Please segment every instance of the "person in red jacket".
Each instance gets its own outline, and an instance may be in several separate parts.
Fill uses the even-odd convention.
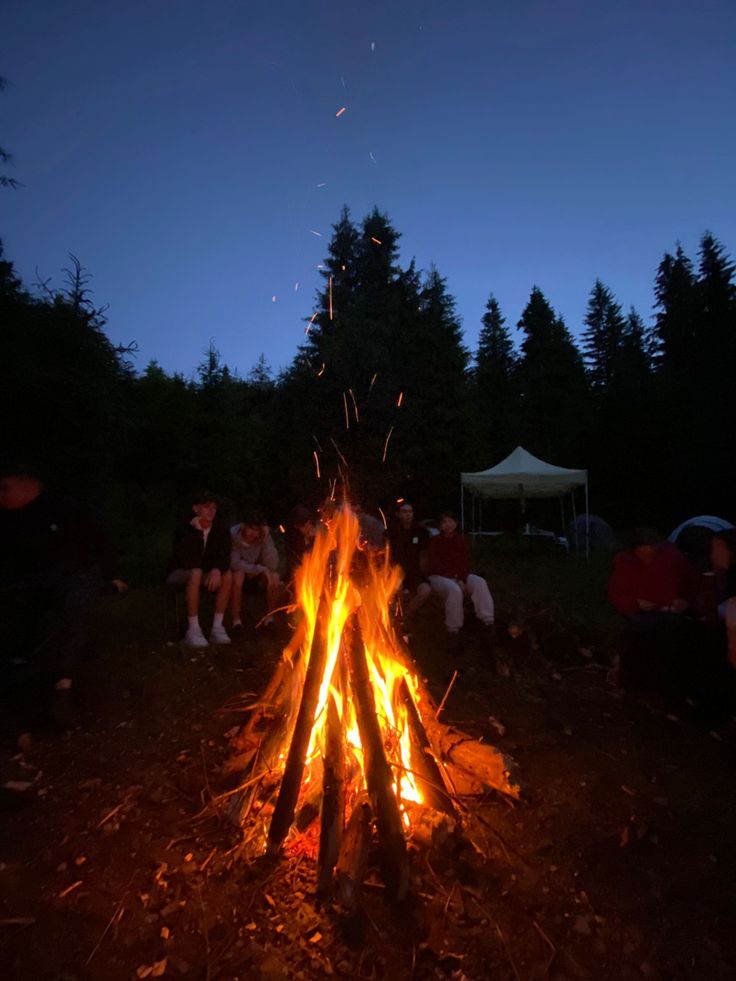
[[[467,540],[459,529],[457,520],[452,512],[443,512],[440,522],[440,534],[431,538],[428,545],[426,562],[430,588],[442,597],[445,607],[445,625],[448,636],[448,649],[456,654],[458,647],[458,636],[464,621],[464,600],[466,596],[471,599],[478,619],[484,626],[488,633],[492,635],[494,620],[494,603],[485,579],[470,572],[470,552]]]
[[[694,622],[686,616],[697,594],[697,576],[687,559],[672,544],[661,540],[654,529],[640,528],[635,530],[632,547],[616,555],[608,587],[608,600],[628,621],[623,633],[618,669],[610,679],[621,686],[663,690],[677,685],[689,673],[690,649]]]

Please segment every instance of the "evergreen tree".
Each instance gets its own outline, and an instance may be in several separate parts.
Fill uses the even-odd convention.
[[[517,326],[525,334],[521,347],[522,354],[519,368],[521,431],[525,446],[539,456],[573,464],[581,452],[587,406],[587,387],[582,358],[563,320],[554,311],[539,288],[535,285]]]
[[[488,462],[500,459],[514,448],[517,442],[518,416],[517,380],[516,375],[518,363],[512,340],[496,298],[491,293],[483,317],[472,375],[471,408],[472,448],[471,446],[472,467],[488,466]]]
[[[654,334],[659,365],[665,372],[678,373],[688,368],[695,349],[697,306],[697,297],[692,263],[678,243],[674,257],[666,252],[657,272],[655,282],[655,307],[656,311]]]
[[[598,278],[590,295],[585,319],[586,329],[582,336],[582,344],[585,362],[591,386],[594,392],[604,391],[610,386],[623,339],[625,324],[620,305],[616,301],[611,291]]]

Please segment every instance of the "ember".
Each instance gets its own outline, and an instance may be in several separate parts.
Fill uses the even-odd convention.
[[[302,849],[317,854],[319,888],[326,893],[336,890],[342,904],[351,909],[357,903],[375,825],[385,882],[398,899],[407,894],[409,878],[406,837],[420,837],[437,818],[453,831],[460,821],[463,796],[492,788],[517,798],[520,789],[511,777],[510,761],[492,747],[479,743],[437,721],[437,710],[393,631],[389,608],[400,582],[400,571],[389,564],[386,555],[363,551],[359,546],[359,524],[351,508],[345,504],[317,537],[296,578],[297,602],[303,618],[261,700],[250,707],[251,717],[234,739],[238,751],[229,766],[240,775],[240,785],[232,794],[230,815],[243,829],[247,855]]]

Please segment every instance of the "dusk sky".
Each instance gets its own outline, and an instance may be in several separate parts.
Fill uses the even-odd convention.
[[[423,0],[298,2],[101,0],[38,0],[5,6],[0,71],[10,84],[0,98],[0,145],[13,153],[20,189],[0,191],[0,233],[8,257],[29,286],[38,271],[58,284],[70,251],[92,272],[96,303],[110,303],[108,333],[115,342],[139,342],[138,369],[154,357],[167,369],[192,373],[211,337],[227,362],[245,375],[262,352],[276,370],[290,361],[303,337],[332,225],[345,203],[357,221],[375,205],[388,214],[401,237],[401,262],[437,266],[455,297],[469,347],[474,347],[487,296],[493,291],[514,328],[533,284],[538,284],[575,334],[579,333],[589,291],[599,275],[622,303],[650,317],[654,269],[679,239],[691,257],[705,228],[736,252],[735,166],[736,3],[731,0],[528,0],[524,2]]]

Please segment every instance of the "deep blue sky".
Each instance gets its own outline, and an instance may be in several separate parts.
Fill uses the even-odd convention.
[[[515,325],[533,284],[538,284],[577,334],[596,275],[610,285],[620,301],[650,315],[652,278],[661,255],[679,239],[692,256],[706,227],[736,252],[735,155],[736,4],[731,0],[360,0],[270,0],[166,0],[36,0],[12,5],[3,11],[0,71],[12,84],[0,98],[0,144],[13,152],[22,190],[0,193],[0,231],[8,256],[28,284],[38,271],[56,279],[71,250],[94,275],[95,299],[110,304],[108,333],[116,341],[139,341],[138,368],[154,357],[167,368],[191,374],[211,336],[229,364],[246,373],[262,351],[275,368],[289,362],[303,336],[330,230],[344,202],[359,219],[376,203],[402,234],[402,262],[436,263],[457,300],[469,347],[474,347],[487,295],[494,291],[510,324]]]

